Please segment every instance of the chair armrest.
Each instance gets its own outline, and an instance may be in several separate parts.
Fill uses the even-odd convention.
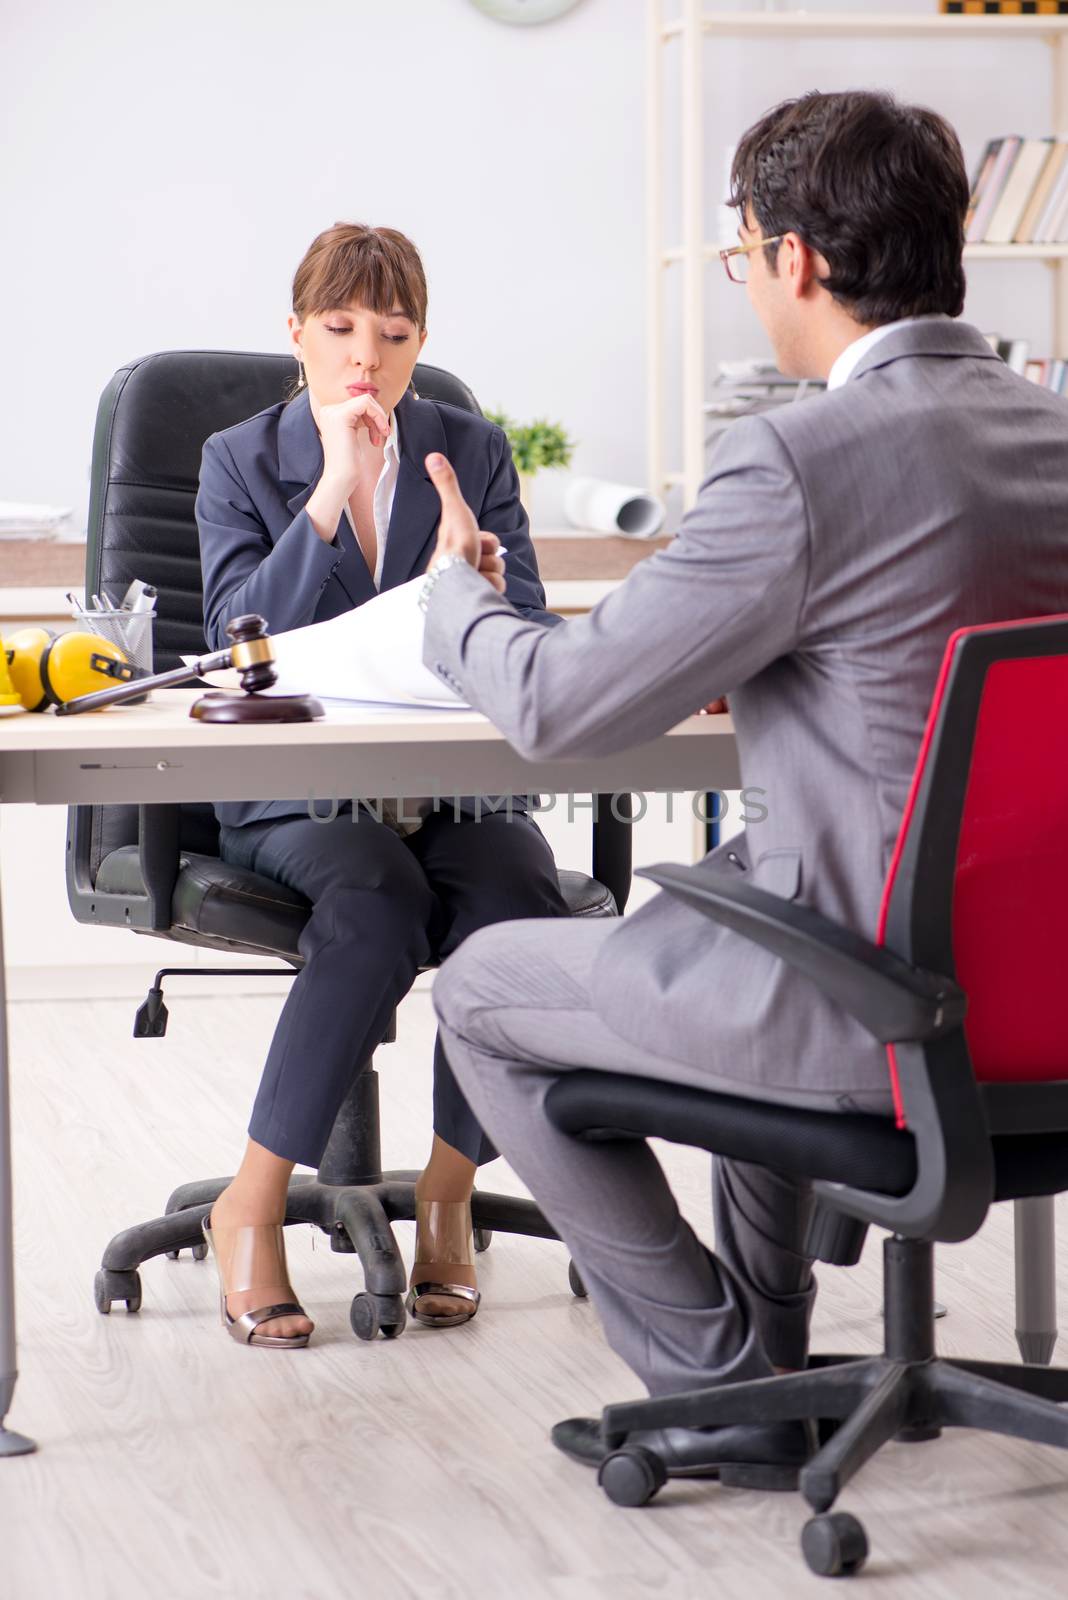
[[[92,925],[122,927],[141,932],[169,931],[172,925],[172,900],[179,869],[180,808],[176,805],[158,804],[138,807],[137,865],[122,863],[121,881],[101,884],[99,868],[92,870],[92,844],[95,807],[77,806],[68,808],[66,871],[68,901],[75,920]],[[117,845],[104,859],[113,861],[120,849]],[[121,851],[132,855],[132,839]]]
[[[169,930],[172,925],[172,901],[180,865],[180,839],[181,813],[178,804],[154,804],[139,806],[139,835],[138,840],[141,874],[148,903],[148,928],[159,931]]]
[[[755,942],[806,975],[824,993],[884,1044],[932,1040],[960,1026],[966,1011],[966,995],[950,978],[911,966],[894,954],[815,911],[745,882],[694,867],[666,863],[639,870],[637,876],[646,877],[705,916]]]
[[[629,792],[613,794],[599,794],[594,797],[592,856],[591,876],[609,889],[615,899],[618,915],[622,917],[629,895],[632,878],[633,799]]]

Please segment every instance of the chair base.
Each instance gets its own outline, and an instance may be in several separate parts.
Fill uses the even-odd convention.
[[[381,1171],[377,1074],[370,1062],[357,1076],[340,1109],[316,1175],[303,1174],[292,1177],[288,1187],[285,1224],[310,1223],[327,1233],[334,1251],[359,1255],[366,1287],[352,1301],[350,1320],[354,1333],[363,1339],[398,1336],[405,1328],[406,1273],[390,1224],[396,1220],[414,1221],[416,1171]],[[137,1311],[141,1304],[140,1264],[162,1253],[174,1259],[186,1247],[200,1260],[208,1253],[200,1225],[231,1178],[225,1177],[182,1184],[169,1198],[164,1215],[120,1232],[107,1245],[93,1286],[97,1310],[106,1315],[115,1301],[124,1300],[128,1311]],[[494,1231],[552,1239],[559,1237],[535,1204],[515,1197],[476,1192],[471,1199],[476,1251],[486,1249]]]
[[[665,1427],[713,1428],[719,1426],[809,1420],[819,1423],[821,1447],[800,1473],[800,1493],[819,1516],[808,1523],[802,1543],[806,1561],[819,1574],[841,1576],[859,1570],[867,1553],[866,1535],[856,1519],[846,1514],[825,1517],[850,1479],[888,1441],[922,1442],[937,1438],[944,1427],[977,1428],[1068,1450],[1068,1369],[982,1361],[938,1359],[933,1348],[933,1258],[929,1243],[891,1237],[884,1245],[886,1347],[883,1354],[869,1358],[835,1354],[812,1356],[805,1371],[607,1407],[602,1416],[602,1434],[610,1453],[600,1470],[600,1481],[609,1497],[630,1506],[650,1500],[667,1478],[645,1447],[627,1447],[630,1432]]]
[[[329,1235],[333,1251],[358,1254],[363,1271],[365,1290],[354,1298],[350,1316],[354,1332],[361,1338],[395,1337],[405,1328],[406,1271],[390,1224],[415,1219],[415,1171],[392,1171],[360,1185],[328,1184],[310,1175],[295,1176],[289,1184],[285,1224],[311,1223]],[[169,1198],[164,1215],[119,1232],[105,1248],[95,1287],[97,1309],[106,1314],[115,1300],[126,1300],[127,1310],[136,1311],[141,1305],[140,1264],[164,1253],[173,1258],[188,1248],[200,1260],[206,1253],[200,1225],[216,1199],[232,1180],[225,1177],[183,1184]],[[485,1249],[494,1231],[554,1239],[557,1235],[535,1204],[515,1197],[476,1192],[471,1203],[477,1249]]]

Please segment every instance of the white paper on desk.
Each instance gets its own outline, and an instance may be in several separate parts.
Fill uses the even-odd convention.
[[[455,709],[467,704],[422,664],[424,617],[415,600],[424,580],[421,576],[380,594],[338,617],[272,636],[278,680],[265,694],[313,693],[334,700]],[[211,673],[208,680],[220,687],[239,686],[237,672]],[[183,657],[187,664],[197,658]]]

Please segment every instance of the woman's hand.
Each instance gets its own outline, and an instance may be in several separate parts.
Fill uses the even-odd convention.
[[[363,466],[360,451],[360,432],[365,431],[374,447],[384,446],[390,431],[388,416],[372,395],[364,394],[351,397],[343,402],[320,406],[318,424],[324,452],[323,480],[350,495],[359,483]]]
[[[390,434],[388,416],[372,396],[366,394],[352,397],[345,401],[320,407],[318,423],[324,454],[324,470],[305,508],[316,532],[324,542],[332,544],[344,506],[359,484],[363,469],[359,441],[361,431],[366,430],[372,446],[383,445]]]
[[[438,453],[426,456],[425,464],[440,497],[442,509],[437,542],[431,561],[451,552],[461,554],[500,594],[505,592],[504,560],[496,554],[500,544],[496,534],[481,532],[474,514],[464,499],[453,469],[447,459]]]

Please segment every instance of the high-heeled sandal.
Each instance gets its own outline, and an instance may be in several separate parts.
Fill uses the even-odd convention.
[[[469,1202],[424,1201],[416,1199],[417,1238],[433,1241],[433,1258],[441,1263],[444,1273],[451,1266],[472,1266],[475,1261],[471,1212]],[[481,1298],[479,1291],[468,1285],[443,1281],[422,1281],[411,1286],[405,1303],[407,1312],[420,1324],[431,1327],[452,1327],[468,1321],[476,1314]],[[420,1302],[429,1299],[451,1299],[465,1303],[456,1312],[442,1313],[420,1310]]]
[[[215,1261],[219,1276],[221,1319],[228,1332],[239,1343],[279,1349],[303,1348],[309,1343],[310,1333],[285,1336],[257,1332],[262,1324],[281,1316],[307,1316],[306,1312],[294,1297],[280,1303],[264,1305],[233,1318],[226,1306],[227,1295],[263,1287],[270,1289],[281,1287],[291,1298],[294,1294],[288,1280],[283,1225],[247,1225],[224,1228],[218,1241],[206,1217],[202,1223],[203,1234]],[[269,1281],[262,1283],[266,1272]]]

